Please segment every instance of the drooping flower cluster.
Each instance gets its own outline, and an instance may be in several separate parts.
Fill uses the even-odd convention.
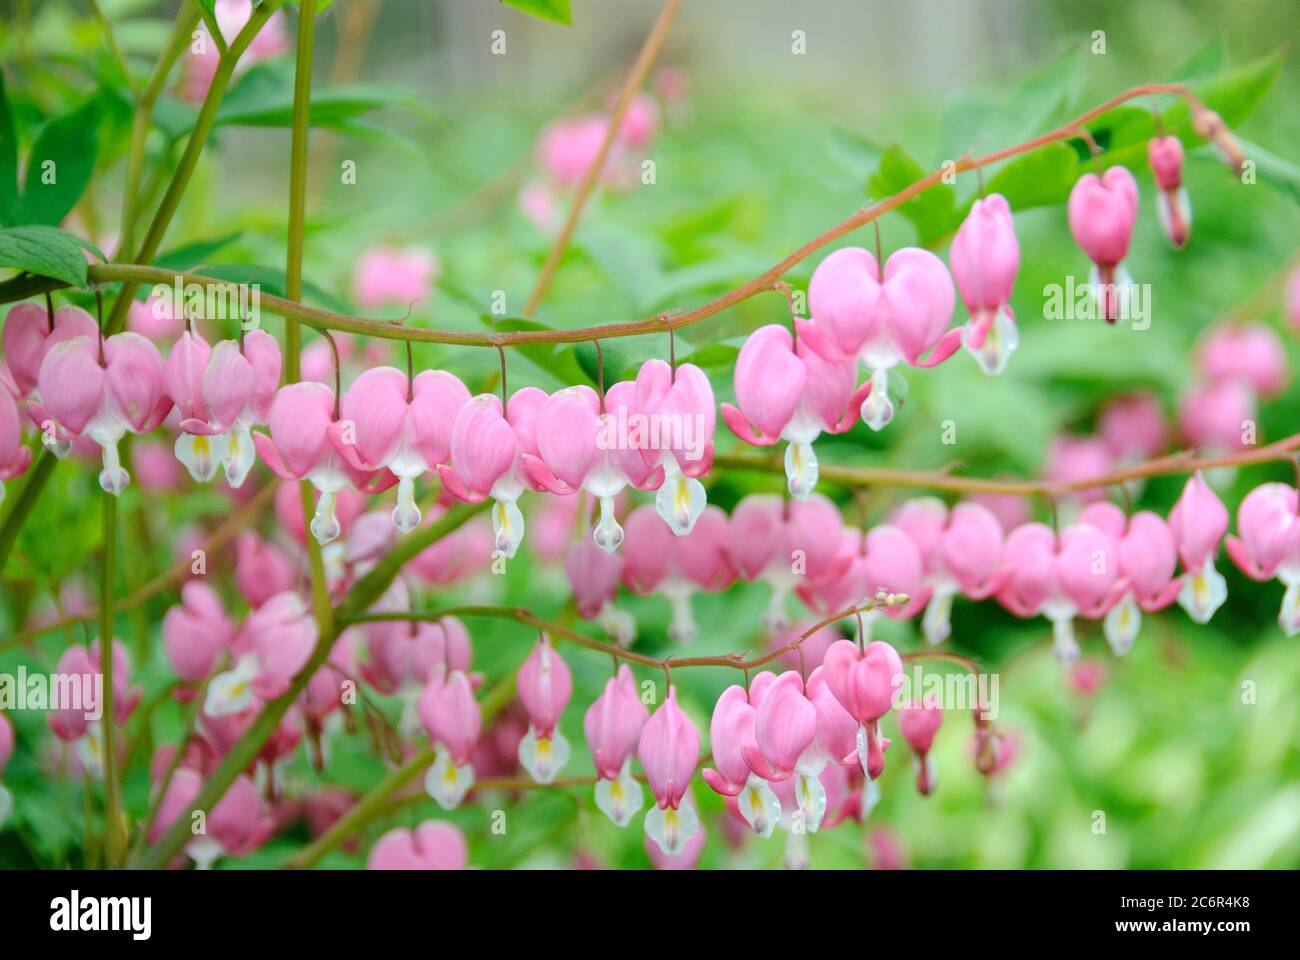
[[[818,477],[818,461],[811,445],[821,433],[841,433],[851,428],[858,415],[872,430],[881,431],[897,413],[889,375],[899,364],[930,368],[949,358],[964,343],[987,375],[1000,374],[1019,341],[1009,301],[1019,263],[1019,248],[1006,198],[995,194],[977,201],[956,234],[951,250],[952,275],[936,255],[918,247],[898,250],[882,264],[865,248],[845,248],[828,255],[815,270],[808,287],[810,321],[793,317],[791,332],[776,324],[763,327],[749,336],[737,359],[734,378],[737,406],[723,405],[723,419],[739,438],[757,446],[786,441],[785,464],[790,495],[804,501],[814,492]],[[971,317],[964,327],[948,329],[955,306],[954,279]],[[860,386],[856,386],[859,363],[870,375]]]

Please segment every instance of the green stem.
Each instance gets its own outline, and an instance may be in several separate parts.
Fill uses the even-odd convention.
[[[322,636],[310,661],[294,679],[285,693],[267,704],[209,777],[187,813],[197,810],[210,811],[237,777],[251,764],[314,673],[325,664],[335,638],[332,633]],[[485,508],[486,504],[454,507],[432,524],[404,537],[374,569],[351,589],[331,618],[332,624],[345,614],[356,615],[368,608],[382,595],[407,560],[436,541],[452,533]],[[190,816],[179,816],[151,848],[132,864],[147,869],[162,869],[181,851],[190,836]]]
[[[181,200],[215,123],[218,110],[239,59],[263,26],[282,4],[284,0],[264,0],[254,11],[249,20],[219,61],[209,89],[199,112],[176,171],[139,249],[132,259],[136,262],[148,263],[154,258]],[[107,323],[107,332],[111,334],[121,330],[137,284],[129,281],[122,286]]]
[[[316,0],[302,0],[299,12],[291,140],[288,230],[285,291],[287,300],[300,301],[302,294],[302,265],[305,234],[305,208],[310,111],[311,79]],[[310,535],[307,540],[313,608],[322,639],[332,635],[332,613],[320,546]],[[285,375],[287,384],[300,380],[301,341],[299,325],[296,320],[287,319],[285,325]],[[299,485],[303,516],[310,517],[315,507],[311,484],[303,480]]]
[[[105,491],[102,500],[103,527],[100,594],[99,649],[100,672],[104,679],[101,728],[105,802],[105,861],[109,867],[118,866],[126,848],[126,826],[122,815],[116,746],[116,729],[113,680],[113,604],[116,543],[117,497]]]
[[[140,198],[139,193],[145,158],[145,149],[153,108],[177,59],[186,48],[199,17],[198,4],[190,4],[182,8],[173,24],[172,30],[159,56],[148,81],[137,102],[133,120],[132,133],[124,192],[119,252],[130,257],[135,245],[135,221]]]
[[[38,456],[18,494],[13,497],[0,525],[0,571],[2,571],[23,526],[36,503],[57,462],[57,458],[47,450],[43,450]]]
[[[384,812],[391,797],[414,779],[435,760],[435,752],[432,746],[426,745],[417,751],[401,766],[392,771],[367,793],[324,833],[283,865],[290,869],[306,869],[315,865],[327,853],[366,824],[375,819]]]
[[[416,777],[435,760],[435,749],[427,744],[415,752],[404,764],[392,771],[368,792],[323,834],[288,860],[283,866],[290,869],[305,869],[315,866],[323,856],[367,824],[389,812],[389,799]],[[481,721],[485,726],[510,701],[515,692],[514,677],[509,674],[487,692],[481,703]]]
[[[134,86],[128,65],[117,43],[111,23],[104,15],[99,6],[97,0],[88,0],[92,15],[99,24],[104,34],[106,44],[122,72],[128,89],[133,90]]]

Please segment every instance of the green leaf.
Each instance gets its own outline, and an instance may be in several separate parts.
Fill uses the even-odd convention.
[[[241,264],[217,264],[204,266],[203,275],[230,282],[257,285],[262,293],[282,297],[286,296],[286,275],[282,268]],[[337,313],[350,314],[355,313],[351,305],[311,282],[303,281],[304,299],[318,304]]]
[[[1172,71],[1169,76],[1170,81],[1184,82],[1215,74],[1223,69],[1226,57],[1226,52],[1222,38],[1215,38]]]
[[[575,240],[575,244],[615,288],[626,297],[630,305],[639,310],[650,310],[663,286],[662,252],[652,239],[627,227],[608,222],[594,222],[581,227]]]
[[[1075,109],[1084,86],[1083,46],[1074,45],[1029,75],[1016,86],[1007,101],[1007,113],[1018,125],[1025,137],[1056,125]]]
[[[236,241],[243,235],[239,230],[210,240],[199,241],[178,247],[157,256],[154,260],[154,265],[170,270],[187,271],[203,264],[213,255]]]
[[[1053,143],[1006,163],[985,184],[985,194],[999,193],[1005,196],[1012,209],[1016,211],[1058,203],[1067,196],[1079,174],[1077,154],[1067,144]]]
[[[7,225],[14,221],[18,201],[17,184],[17,148],[16,129],[13,115],[6,91],[4,73],[0,69],[0,225]]]
[[[882,160],[882,150],[878,145],[865,136],[845,127],[833,125],[828,133],[828,152],[848,173],[866,179]]]
[[[229,91],[216,117],[217,126],[256,126],[287,127],[291,125],[293,106],[293,75],[287,64],[270,60],[249,70]],[[397,108],[432,121],[438,117],[421,98],[406,89],[384,85],[354,84],[313,89],[309,119],[312,126],[337,127],[366,113],[389,107]]]
[[[1237,138],[1239,144],[1249,159],[1255,163],[1259,180],[1270,185],[1289,196],[1294,201],[1300,205],[1300,166],[1253,143]],[[1215,156],[1214,162],[1221,167],[1221,161]],[[1198,154],[1192,154],[1193,159],[1202,159]]]
[[[0,230],[0,266],[54,279],[74,287],[85,287],[87,278],[87,262],[82,251],[87,245],[76,237],[55,227],[44,225],[26,225]]]
[[[579,366],[594,387],[603,384],[606,391],[614,383],[625,378],[625,374],[631,366],[628,356],[621,350],[602,344],[598,355],[595,344],[590,342],[574,344],[572,352]]]
[[[949,184],[940,183],[903,203],[897,210],[915,226],[920,244],[926,247],[947,235],[957,224],[957,204],[955,191]],[[868,184],[872,197],[883,198],[898,193],[926,175],[922,167],[898,145],[892,145],[882,156],[879,168]]]
[[[501,0],[505,5],[519,10],[536,18],[568,26],[572,26],[570,0]]]
[[[62,221],[79,200],[90,180],[98,153],[97,131],[99,114],[98,102],[92,99],[77,110],[48,122],[37,138],[28,157],[26,179],[16,222],[55,225]]]
[[[1282,65],[1282,50],[1188,85],[1203,103],[1218,113],[1229,128],[1238,126],[1253,113],[1279,76]],[[1154,131],[1154,122],[1147,111],[1122,106],[1103,115],[1088,127],[1100,144],[1105,142],[1107,149],[1101,160],[1106,166],[1121,164],[1135,170],[1147,168],[1146,143]],[[1189,149],[1200,147],[1204,144],[1192,129],[1190,111],[1186,103],[1180,100],[1161,113],[1161,125],[1165,131],[1175,133]]]
[[[678,359],[688,361],[704,370],[734,367],[740,351],[744,338],[736,338],[735,342],[729,341],[712,342],[692,350],[684,355],[679,350]]]
[[[560,383],[566,385],[578,382],[583,373],[572,350],[559,350],[557,344],[550,343],[519,344],[509,349],[525,358],[539,370]],[[494,318],[487,314],[481,314],[480,319],[483,324],[495,332],[515,332],[553,330],[551,326],[531,318],[519,317]]]

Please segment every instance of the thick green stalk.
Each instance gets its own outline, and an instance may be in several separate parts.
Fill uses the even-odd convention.
[[[286,265],[286,298],[291,301],[300,301],[302,293],[302,265],[305,236],[305,207],[309,134],[311,79],[316,0],[302,0],[299,13],[291,141],[288,234]],[[311,536],[307,540],[313,607],[323,645],[332,641],[332,613],[320,546]],[[285,320],[285,381],[292,384],[300,379],[300,329],[296,320]],[[299,484],[303,518],[310,517],[315,507],[311,483],[304,481]]]
[[[199,112],[176,171],[142,243],[132,259],[138,263],[149,263],[155,256],[181,200],[215,123],[217,113],[238,60],[267,21],[282,4],[284,0],[264,0],[254,11],[252,16],[220,59],[207,94]],[[128,281],[123,286],[113,307],[107,326],[107,333],[115,333],[122,328],[137,285]]]
[[[116,748],[116,732],[113,681],[113,610],[117,515],[117,497],[105,491],[102,500],[103,527],[100,594],[99,649],[100,672],[103,680],[101,731],[105,803],[105,861],[110,868],[119,865],[126,849],[126,826],[122,812]]]

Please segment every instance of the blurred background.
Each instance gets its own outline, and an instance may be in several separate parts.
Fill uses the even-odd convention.
[[[1136,83],[1269,73],[1236,133],[1271,157],[1257,184],[1241,185],[1208,147],[1190,153],[1185,178],[1195,214],[1191,245],[1174,252],[1157,227],[1151,175],[1141,172],[1142,206],[1128,267],[1152,292],[1152,328],[1142,332],[1044,317],[1044,286],[1087,274],[1059,200],[1016,213],[1023,262],[1013,301],[1022,341],[1004,376],[986,378],[965,353],[936,370],[909,372],[908,403],[884,433],[855,429],[817,444],[823,462],[1040,477],[1059,436],[1091,434],[1108,399],[1142,390],[1156,397],[1169,426],[1169,449],[1190,445],[1175,421],[1195,380],[1195,343],[1229,313],[1277,328],[1292,372],[1300,360],[1280,289],[1300,236],[1297,111],[1300,8],[1292,0],[1096,2],[687,0],[649,81],[663,127],[636,159],[654,161],[654,182],[611,184],[594,195],[537,319],[557,328],[626,320],[699,304],[752,277],[870,201],[883,152],[898,144],[926,171],[967,152],[989,153],[1044,131]],[[1208,626],[1194,627],[1178,608],[1148,618],[1134,651],[1122,660],[1109,654],[1097,624],[1079,624],[1086,670],[1065,671],[1051,658],[1046,620],[1019,621],[991,603],[957,602],[953,646],[1000,673],[1001,723],[1014,743],[1005,768],[987,780],[973,770],[969,717],[950,715],[936,742],[937,794],[919,798],[902,744],[889,757],[880,804],[861,827],[849,824],[809,838],[815,867],[1300,867],[1300,646],[1275,624],[1281,586],[1248,582],[1222,558],[1230,598]],[[552,239],[525,191],[540,179],[537,138],[549,122],[600,110],[611,101],[661,5],[650,0],[573,0],[572,27],[536,20],[491,0],[337,0],[319,24],[316,85],[363,85],[381,105],[314,132],[306,272],[313,301],[356,312],[354,269],[362,250],[379,245],[426,247],[441,264],[437,294],[413,306],[409,324],[482,329],[494,292],[504,291],[506,316],[518,316]],[[202,250],[202,271],[271,282],[283,259],[289,135],[282,126],[220,126],[164,246]],[[499,797],[513,824],[505,837],[491,835],[477,806],[449,815],[471,838],[471,862],[483,866],[647,865],[640,825],[620,832],[598,813],[585,788]],[[95,23],[75,0],[5,1],[0,53],[22,83],[21,113],[33,118],[83,97],[104,55]],[[87,537],[61,536],[57,555],[39,540],[71,527],[94,474],[60,477],[23,539],[20,578],[37,585],[22,606],[40,606],[44,589],[91,562],[97,521],[86,518]],[[552,618],[573,616],[557,565],[529,558],[507,572],[421,597],[427,606],[508,599]],[[708,369],[719,401],[733,401],[729,364],[746,332],[786,317],[783,301],[759,296],[679,334],[678,358],[713,347],[724,361]],[[695,600],[701,631],[693,653],[760,649],[764,587],[744,584]],[[114,234],[123,165],[111,163],[131,114],[108,106],[101,131],[101,174],[75,216],[103,244]],[[126,57],[151,63],[176,4],[101,0]],[[778,866],[786,853],[782,840],[724,842],[719,800],[696,779],[695,796],[711,832],[701,866]],[[580,714],[605,684],[607,660],[567,652],[576,690],[562,727],[576,747],[568,773],[589,773]],[[474,624],[476,667],[493,677],[513,670],[527,651],[527,630],[486,621]],[[420,346],[417,363],[452,368],[475,389],[492,389],[499,359],[494,351]],[[363,792],[385,767],[355,737],[336,741],[323,780]],[[573,356],[512,353],[509,385],[556,388],[580,373]],[[26,843],[56,861],[77,847],[79,823],[33,811]],[[705,732],[714,699],[733,678],[720,671],[680,671],[685,708]],[[1293,387],[1259,405],[1260,442],[1288,436],[1300,421],[1300,396]],[[1289,464],[1253,466],[1214,477],[1228,510],[1264,479],[1295,480]],[[624,597],[641,624],[637,650],[668,653],[666,601]],[[878,522],[914,489],[871,489],[861,503],[829,486],[850,521]],[[779,490],[779,477],[734,473],[714,477],[709,499],[729,509],[746,492]],[[160,504],[158,525],[173,530],[221,511],[215,493]],[[610,376],[668,350],[662,336],[624,339],[606,353]],[[1169,476],[1133,492],[1138,506],[1168,512],[1185,479]],[[897,213],[880,222],[885,252],[919,242],[915,222]],[[273,866],[303,842],[284,834],[241,863]],[[914,624],[884,623],[878,635],[910,651],[924,645]],[[18,760],[12,790],[47,791],[34,759]],[[386,825],[444,816],[427,799],[402,806]],[[287,779],[304,790],[322,779],[300,758]],[[0,835],[0,862],[28,863],[28,855]],[[965,173],[954,188],[960,205],[977,194],[977,177]],[[802,288],[825,250],[786,276]],[[155,643],[139,670],[167,672]],[[326,864],[355,866],[364,855],[339,851]],[[958,443],[941,443],[941,424],[957,421]],[[563,216],[570,195],[557,191],[550,216]],[[836,245],[875,243],[865,229]],[[1144,111],[1170,107],[1168,99],[1133,103]],[[496,30],[504,31],[505,53],[492,53]],[[1047,504],[1022,505],[1046,520]],[[404,305],[369,313],[401,317]],[[23,658],[5,650],[2,670]],[[43,725],[19,718],[38,739]],[[60,640],[41,650],[53,663]],[[339,173],[355,162],[355,184]]]

